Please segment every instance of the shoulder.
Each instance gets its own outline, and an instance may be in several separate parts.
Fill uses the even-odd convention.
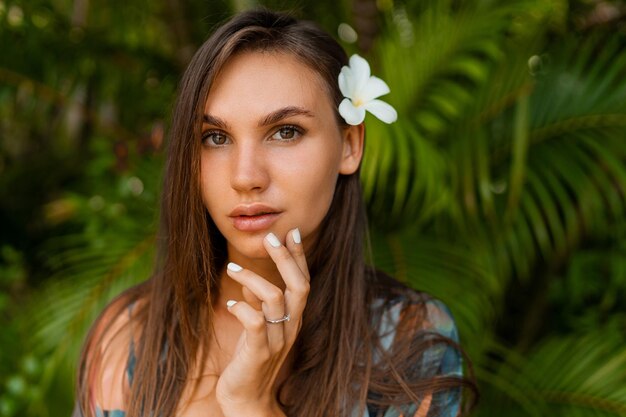
[[[441,300],[426,292],[412,288],[381,271],[374,271],[371,283],[373,306],[383,313],[398,312],[404,312],[404,318],[408,318],[421,319],[414,324],[425,329],[434,330],[458,342],[458,334],[454,317],[448,305]]]
[[[461,373],[461,355],[458,348],[460,341],[459,334],[454,316],[448,305],[443,301],[426,292],[411,288],[404,284],[381,272],[377,271],[373,286],[373,316],[382,347],[387,350],[400,340],[410,339],[418,343],[426,343],[429,347],[424,352],[422,360],[427,367],[435,366],[442,367],[438,372],[447,373]]]
[[[373,326],[377,330],[374,341],[373,364],[381,369],[386,376],[390,365],[401,373],[405,384],[416,387],[427,383],[436,388],[427,395],[428,400],[423,403],[412,402],[399,407],[405,415],[429,415],[433,408],[435,414],[448,417],[456,416],[460,407],[461,393],[460,385],[463,378],[463,370],[462,351],[459,344],[459,335],[454,316],[446,303],[426,292],[411,288],[378,271],[372,283],[372,312]],[[391,407],[384,416],[389,417],[398,415]]]
[[[91,409],[98,408],[104,410],[120,410],[125,408],[125,396],[130,385],[128,371],[131,358],[131,352],[138,337],[141,327],[137,323],[137,314],[145,302],[124,293],[108,304],[95,322],[87,338],[81,359],[81,370],[79,390],[79,396],[89,400],[85,406]]]

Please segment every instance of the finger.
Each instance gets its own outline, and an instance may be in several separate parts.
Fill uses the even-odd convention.
[[[246,347],[250,349],[251,353],[250,357],[254,357],[257,353],[261,359],[269,355],[269,349],[268,338],[266,330],[266,324],[264,316],[262,312],[255,309],[244,301],[228,300],[227,305],[228,311],[235,316],[242,325],[244,329],[244,342],[241,348],[245,349]]]
[[[299,317],[302,317],[310,289],[310,275],[306,258],[304,247],[302,243],[299,229],[297,228],[289,232],[285,241],[285,245],[291,254],[300,269],[307,280],[307,284],[303,290],[307,295],[303,301],[299,301],[303,304],[303,310]],[[294,329],[288,328],[285,336],[287,344],[288,343],[296,338],[302,323],[300,319],[298,326]],[[292,292],[288,287],[285,294],[286,305],[292,305]]]
[[[292,255],[296,263],[308,281],[310,281],[310,275],[305,255],[304,246],[301,241],[301,237],[300,232],[298,228],[292,230],[288,233],[287,238],[285,244],[287,248]]]
[[[242,289],[242,294],[245,301],[250,305],[257,310],[262,310],[262,300],[260,299],[250,290],[247,287],[243,286]]]
[[[244,291],[247,291],[261,301],[260,309],[263,313],[265,318],[270,319],[281,319],[285,314],[285,299],[282,290],[263,278],[251,271],[231,262],[227,266],[227,274],[234,280],[243,286]],[[284,327],[282,323],[272,323],[267,326],[268,339],[273,352],[282,349],[284,342]]]
[[[264,245],[268,253],[276,265],[287,287],[292,291],[298,293],[308,293],[308,278],[297,263],[295,258],[287,247],[281,244],[277,237],[273,233],[269,233],[264,240]],[[293,245],[302,247],[302,243]],[[293,239],[293,235],[287,239]]]
[[[230,262],[227,266],[227,275],[252,293],[257,299],[261,300],[265,308],[270,309],[266,312],[281,317],[284,313],[284,296],[282,290],[265,279],[248,269],[243,268],[236,263]],[[277,318],[273,316],[268,318]]]
[[[286,285],[285,296],[285,308],[292,318],[299,320],[305,307],[309,289],[309,284],[307,279],[298,265],[290,251],[284,246],[280,242],[274,234],[270,232],[264,240],[264,245],[268,253],[276,265]]]

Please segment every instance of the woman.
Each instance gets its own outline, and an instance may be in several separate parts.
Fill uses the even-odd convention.
[[[366,221],[359,183],[359,169],[364,147],[364,108],[390,123],[395,117],[392,107],[374,98],[389,91],[383,81],[369,76],[368,64],[358,56],[350,60],[337,42],[313,24],[264,10],[240,13],[217,30],[198,50],[182,79],[171,132],[162,201],[160,247],[156,272],[148,281],[119,295],[105,310],[88,335],[81,358],[78,381],[78,404],[81,415],[140,416],[395,416],[458,415],[461,386],[475,387],[462,377],[457,334],[450,312],[441,302],[407,288],[366,266],[363,255]]]

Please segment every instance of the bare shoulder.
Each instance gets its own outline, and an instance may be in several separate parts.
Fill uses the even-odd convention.
[[[110,303],[104,310],[93,326],[86,342],[83,363],[84,374],[81,379],[83,384],[82,389],[87,392],[92,402],[91,406],[100,408],[102,410],[123,410],[125,406],[125,396],[129,389],[128,367],[131,349],[140,336],[141,327],[138,323],[138,314],[145,305],[145,301],[127,296],[121,295]]]

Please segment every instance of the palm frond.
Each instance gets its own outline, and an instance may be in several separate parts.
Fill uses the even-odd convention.
[[[485,258],[481,259],[476,258],[476,253],[469,248],[461,246],[455,246],[431,236],[421,235],[409,231],[401,234],[388,235],[372,234],[372,244],[374,256],[373,262],[377,267],[414,288],[427,292],[447,303],[451,308],[462,334],[483,334],[488,340],[489,325],[494,319],[496,308],[493,302],[497,298],[493,295],[500,293],[499,280],[491,272]],[[468,347],[469,351],[476,351],[481,349],[480,345]]]

